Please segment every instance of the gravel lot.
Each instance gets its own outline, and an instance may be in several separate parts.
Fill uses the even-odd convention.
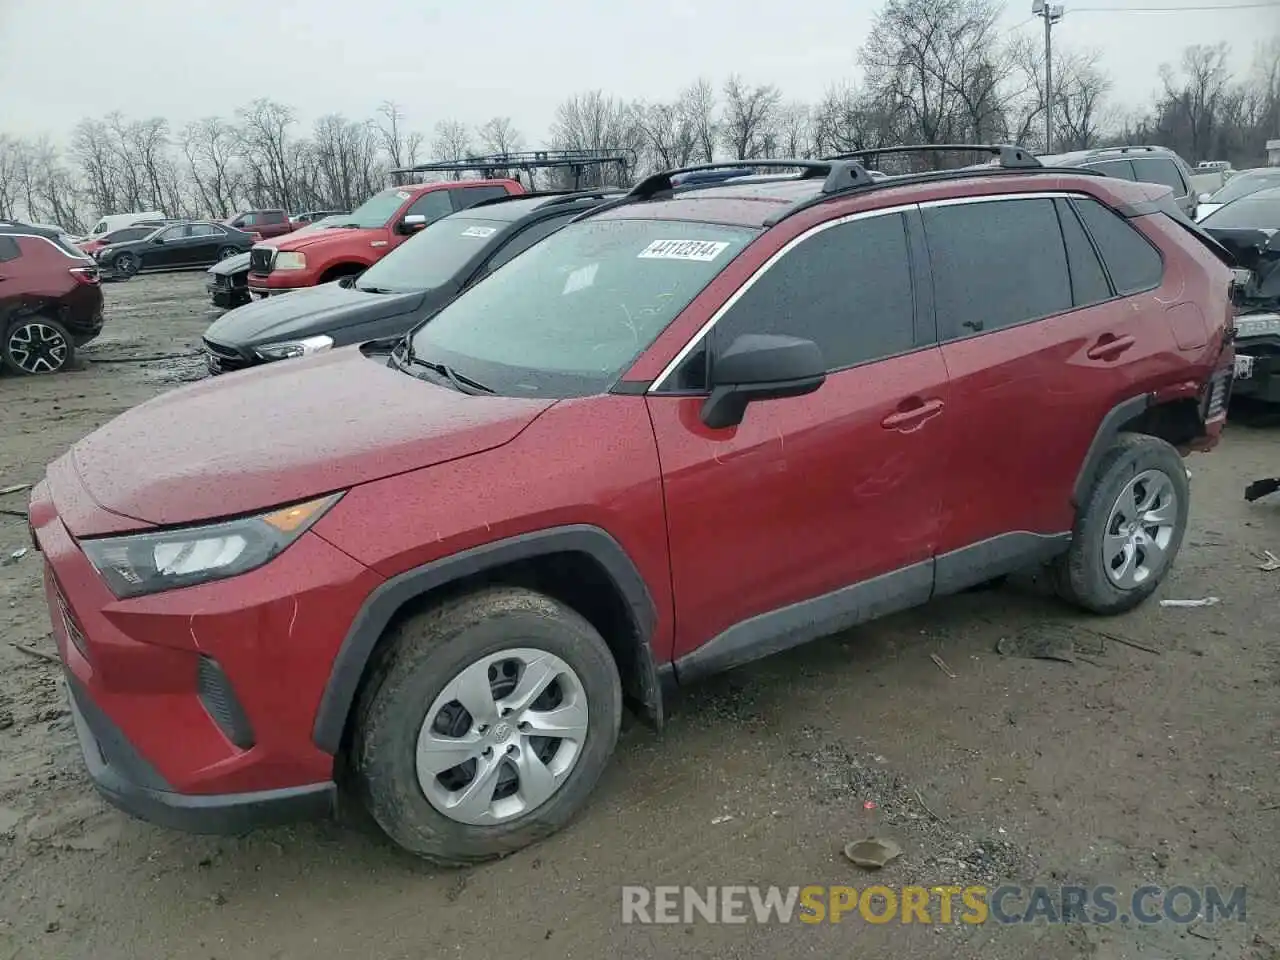
[[[1277,722],[1280,571],[1262,571],[1254,552],[1280,549],[1280,496],[1249,505],[1240,496],[1247,481],[1280,471],[1278,429],[1233,426],[1219,452],[1190,459],[1195,515],[1180,560],[1161,597],[1222,599],[1209,609],[1147,607],[1108,622],[1078,616],[1023,584],[956,597],[734,672],[690,691],[663,737],[632,723],[586,815],[560,836],[497,864],[463,871],[439,870],[411,861],[367,830],[334,824],[307,825],[230,839],[184,836],[132,821],[97,800],[83,773],[56,666],[23,650],[52,651],[36,553],[0,567],[0,604],[8,604],[8,629],[0,647],[0,958],[204,958],[667,957],[890,956],[920,958],[1280,958],[1280,726]],[[837,925],[621,925],[621,884],[991,884],[1002,882],[1247,886],[1247,921],[1196,926],[985,926],[869,925],[854,916]],[[198,273],[147,277],[107,287],[108,323],[102,340],[84,352],[84,370],[36,381],[0,376],[6,421],[0,453],[0,486],[37,481],[46,461],[130,405],[203,374],[198,337],[213,316]],[[839,854],[846,842],[871,835],[892,836],[905,852],[873,880]],[[0,557],[26,546],[25,493],[0,497]],[[1065,662],[1015,655],[1047,647],[1069,647],[1088,659]]]

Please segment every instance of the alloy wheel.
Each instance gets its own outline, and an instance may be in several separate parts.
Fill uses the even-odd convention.
[[[126,275],[131,275],[137,270],[135,259],[133,255],[128,253],[122,253],[116,258],[114,266],[117,272]]]
[[[7,347],[9,356],[14,364],[26,373],[34,374],[55,372],[65,366],[69,353],[69,345],[62,332],[38,320],[17,325],[11,330]]]
[[[514,648],[487,655],[459,672],[433,701],[416,740],[416,770],[420,787],[430,804],[447,818],[469,825],[497,825],[528,813],[545,803],[568,778],[582,753],[588,729],[588,702],[582,680],[564,660],[545,651],[529,648]]]
[[[1102,542],[1103,566],[1111,582],[1120,589],[1131,590],[1141,586],[1159,573],[1167,561],[1170,544],[1173,539],[1180,508],[1178,496],[1171,479],[1162,470],[1150,469],[1139,473],[1126,483],[1110,511]]]

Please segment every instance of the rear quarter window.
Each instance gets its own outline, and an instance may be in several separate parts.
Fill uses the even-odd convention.
[[[1132,161],[1135,176],[1138,181],[1167,185],[1173,189],[1175,196],[1182,197],[1188,195],[1188,186],[1184,181],[1175,163],[1169,158],[1136,158]]]
[[[1133,166],[1129,160],[1112,160],[1085,164],[1087,168],[1096,170],[1107,176],[1132,181],[1137,179]]]
[[[1101,256],[1117,294],[1124,295],[1150,290],[1160,285],[1163,275],[1162,257],[1149,240],[1123,218],[1093,199],[1076,198],[1070,202],[1078,213]]]
[[[21,251],[15,238],[8,236],[0,236],[0,262],[6,262],[18,259],[21,255]]]

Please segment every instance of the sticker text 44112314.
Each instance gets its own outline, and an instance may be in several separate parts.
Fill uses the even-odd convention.
[[[726,242],[699,240],[655,240],[638,254],[638,258],[651,259],[683,260],[705,262],[712,262],[730,245]]]

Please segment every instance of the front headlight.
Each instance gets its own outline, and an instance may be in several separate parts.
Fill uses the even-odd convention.
[[[117,598],[133,597],[232,577],[260,567],[283,551],[335,504],[343,494],[339,493],[257,515],[196,527],[156,531],[124,536],[82,540],[80,546]]]
[[[331,349],[334,342],[330,336],[319,335],[299,340],[279,342],[265,345],[254,349],[260,358],[267,360],[276,360],[301,357]]]
[[[306,261],[305,254],[301,252],[291,251],[283,251],[276,254],[274,266],[275,270],[302,270],[306,268]]]

